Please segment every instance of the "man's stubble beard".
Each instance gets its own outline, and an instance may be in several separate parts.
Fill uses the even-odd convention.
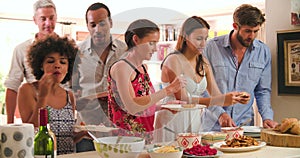
[[[236,34],[237,38],[238,42],[239,41],[241,45],[245,47],[249,47],[251,44],[252,46],[253,40],[248,44],[244,42],[243,38],[242,37],[241,35],[240,37],[239,31],[238,29],[237,36]]]

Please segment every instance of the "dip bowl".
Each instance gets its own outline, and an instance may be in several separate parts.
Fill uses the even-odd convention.
[[[103,158],[134,158],[138,156],[144,149],[145,144],[145,140],[144,139],[139,137],[121,136],[113,136],[109,137],[105,137],[97,138],[97,140],[94,140],[94,146],[99,156]]]
[[[178,145],[184,148],[184,149],[187,148],[191,148],[196,145],[201,144],[201,134],[197,133],[181,133],[177,134],[177,141]]]
[[[237,137],[243,136],[244,130],[243,128],[239,127],[223,127],[222,126],[221,131],[227,134],[225,141],[226,140],[230,140],[234,138],[239,138]]]

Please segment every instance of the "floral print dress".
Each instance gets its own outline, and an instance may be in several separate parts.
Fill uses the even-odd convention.
[[[151,106],[147,109],[134,115],[129,114],[126,110],[124,105],[121,100],[119,93],[116,86],[116,82],[111,78],[109,73],[108,78],[108,89],[109,93],[108,98],[108,110],[110,119],[116,126],[120,128],[119,130],[114,132],[114,135],[123,136],[136,136],[145,138],[146,144],[150,144],[153,138],[153,134],[154,126],[153,128],[154,120],[154,116],[156,107],[155,105]],[[136,78],[130,82],[134,90],[136,97],[148,95],[154,93],[154,89],[144,65],[142,65],[144,73],[139,72],[137,68],[134,67],[131,63],[124,59],[120,59],[127,63],[133,68],[136,73]]]
[[[66,99],[67,103],[66,104],[63,108],[59,109],[55,109],[48,105],[46,107],[48,111],[48,119],[51,131],[55,134],[56,138],[57,148],[57,155],[67,154],[74,153],[75,148],[75,144],[73,140],[74,136],[74,131],[75,119],[72,102],[70,96],[69,92],[66,89]],[[36,100],[38,95],[38,82],[33,82],[32,85],[35,91],[36,95]]]

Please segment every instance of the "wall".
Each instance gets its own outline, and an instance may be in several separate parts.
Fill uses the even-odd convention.
[[[270,47],[272,54],[272,82],[272,105],[274,112],[274,120],[280,122],[282,118],[291,117],[295,117],[300,119],[300,95],[293,95],[279,96],[277,90],[278,92],[277,83],[278,83],[277,76],[277,40],[276,31],[283,30],[289,30],[300,29],[300,26],[294,26],[290,24],[290,18],[291,4],[290,0],[266,0],[265,12],[266,14],[266,44]]]

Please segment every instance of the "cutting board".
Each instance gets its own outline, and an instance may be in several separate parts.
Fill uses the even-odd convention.
[[[287,134],[278,132],[273,130],[274,129],[263,129],[261,132],[261,140],[265,142],[269,145],[273,146],[286,147],[300,147],[300,135]]]

